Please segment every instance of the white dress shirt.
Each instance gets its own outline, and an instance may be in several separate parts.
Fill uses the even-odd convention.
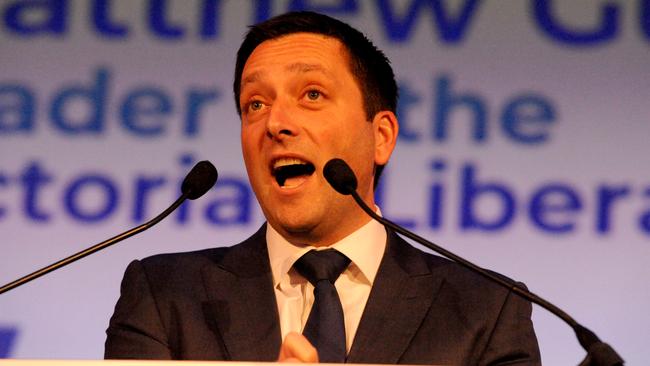
[[[340,276],[335,283],[343,308],[346,334],[346,350],[349,352],[385,250],[387,235],[384,227],[373,219],[369,222],[340,241],[328,247],[318,248],[306,245],[294,245],[285,239],[267,223],[266,237],[273,276],[273,284],[277,302],[282,335],[283,340],[289,332],[302,333],[314,301],[313,286],[292,268],[295,261],[308,251],[313,249],[320,250],[333,248],[344,254],[351,260],[351,264]]]

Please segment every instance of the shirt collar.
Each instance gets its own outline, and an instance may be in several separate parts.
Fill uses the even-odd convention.
[[[358,268],[370,285],[372,285],[376,276],[385,249],[387,236],[385,228],[375,220],[370,220],[369,222],[338,242],[332,244],[327,248],[334,248],[348,257]],[[274,288],[278,288],[283,279],[288,279],[289,273],[295,261],[308,251],[314,249],[319,250],[326,249],[305,245],[296,245],[289,242],[267,223],[266,238],[271,267],[273,275]],[[379,207],[375,210],[380,214]]]

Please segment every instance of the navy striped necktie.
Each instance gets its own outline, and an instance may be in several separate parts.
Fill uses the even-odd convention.
[[[344,363],[346,355],[346,342],[344,318],[342,306],[336,289],[334,285],[335,281],[350,263],[350,259],[341,253],[333,249],[328,249],[321,251],[312,250],[303,255],[294,265],[295,269],[314,286],[314,303],[304,329],[303,334],[317,349],[319,356],[319,361],[323,363]]]

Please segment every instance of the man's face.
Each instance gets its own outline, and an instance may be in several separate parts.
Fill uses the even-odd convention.
[[[268,222],[290,242],[315,245],[329,245],[343,238],[369,220],[350,197],[340,195],[331,188],[322,175],[323,166],[334,157],[343,158],[355,172],[359,181],[359,193],[367,203],[374,204],[372,187],[374,164],[386,164],[392,150],[397,129],[394,115],[390,112],[380,112],[370,121],[366,119],[361,91],[349,69],[348,54],[341,42],[334,38],[308,33],[296,33],[261,43],[248,58],[242,73],[240,104],[242,115],[241,137],[243,153],[249,179]]]

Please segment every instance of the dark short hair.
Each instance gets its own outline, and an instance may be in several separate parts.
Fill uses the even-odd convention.
[[[272,18],[250,27],[237,53],[233,89],[237,112],[241,117],[241,110],[239,102],[242,73],[246,62],[256,47],[265,41],[296,33],[311,33],[320,34],[337,39],[346,47],[348,53],[350,70],[362,92],[364,107],[367,119],[371,120],[379,111],[386,110],[396,112],[398,93],[398,89],[390,62],[383,52],[376,47],[364,34],[347,24],[331,17],[313,12],[290,12]],[[375,170],[375,186],[379,179],[383,166],[377,166]]]

